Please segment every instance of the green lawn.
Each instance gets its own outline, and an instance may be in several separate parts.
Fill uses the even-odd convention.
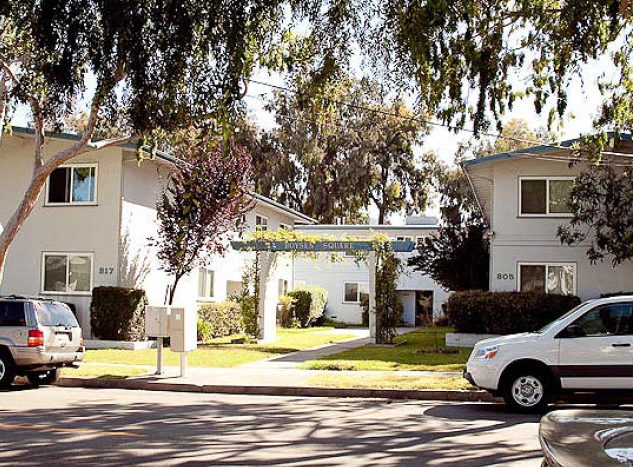
[[[135,376],[145,374],[150,374],[153,372],[147,368],[123,365],[119,366],[88,363],[82,363],[77,369],[73,368],[64,368],[62,371],[62,377],[93,377],[116,378],[123,378],[131,376]]]
[[[300,368],[320,370],[370,370],[383,371],[406,370],[443,371],[459,371],[463,369],[471,350],[466,348],[454,348],[459,350],[459,354],[440,354],[424,353],[419,351],[435,348],[435,342],[432,331],[420,330],[395,337],[396,342],[407,341],[404,345],[393,347],[365,346],[304,363]],[[439,347],[444,347],[444,334],[451,329],[445,328],[439,328],[436,336]]]
[[[332,327],[314,327],[306,329],[281,329],[277,331],[278,340],[273,343],[264,345],[252,344],[230,344],[230,339],[226,338],[215,340],[211,344],[199,345],[198,349],[188,354],[188,362],[191,367],[231,367],[269,358],[278,355],[319,346],[353,337],[353,335],[334,332]],[[108,350],[90,350],[86,352],[85,363],[111,363],[133,365],[154,365],[156,361],[156,349],[134,351],[106,349]],[[166,348],[163,363],[167,366],[179,366],[179,355]]]
[[[360,378],[352,372],[341,372],[339,373],[327,373],[319,374],[309,379],[305,386],[333,387],[342,388],[363,388],[386,389],[421,390],[459,390],[473,388],[465,379],[459,377],[405,376],[382,374],[373,374],[369,375],[365,374]]]

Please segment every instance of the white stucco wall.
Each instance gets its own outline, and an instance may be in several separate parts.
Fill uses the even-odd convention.
[[[326,316],[340,322],[357,324],[362,322],[362,308],[357,304],[344,302],[344,284],[348,282],[369,284],[369,271],[366,262],[357,263],[353,258],[346,258],[341,253],[339,262],[331,262],[329,255],[322,254],[315,260],[299,255],[295,258],[295,284],[318,285],[328,290],[328,301],[325,312]],[[398,280],[398,290],[403,303],[403,320],[412,326],[415,322],[415,291],[433,291],[434,301],[434,316],[439,317],[442,312],[442,305],[450,294],[430,278],[405,266]],[[418,237],[423,237],[435,231],[427,227],[399,226],[364,227],[321,226],[317,225],[298,229],[303,232],[316,236],[352,237],[367,238],[378,232],[387,234],[394,240],[398,237],[409,237],[415,242]],[[398,254],[404,266],[408,257],[416,254],[416,253]]]
[[[532,160],[517,158],[495,163],[493,167],[494,181],[494,194],[492,224],[494,236],[491,242],[491,272],[490,277],[491,291],[519,290],[519,263],[525,262],[562,263],[572,263],[576,265],[576,292],[583,299],[598,297],[601,293],[633,290],[633,262],[627,262],[617,267],[613,267],[609,258],[594,265],[586,257],[587,243],[574,247],[562,246],[556,235],[557,227],[567,222],[568,217],[521,217],[519,211],[519,177],[575,176],[579,168],[570,169],[565,161]]]
[[[44,206],[44,194],[40,196],[33,211],[10,248],[0,294],[42,295],[42,252],[77,252],[93,254],[93,286],[117,284],[118,247],[122,154],[121,148],[109,148],[73,159],[71,163],[98,163],[97,204],[93,206]],[[16,133],[12,136],[4,135],[0,150],[0,226],[7,221],[19,202],[30,180],[33,161],[34,142],[32,136]],[[73,303],[77,306],[79,320],[86,336],[90,335],[89,311],[90,293],[62,294],[49,294],[45,296],[53,296],[59,300]],[[69,146],[72,142],[61,140],[52,140],[46,147],[46,157]],[[99,267],[113,268],[112,274],[99,274]]]

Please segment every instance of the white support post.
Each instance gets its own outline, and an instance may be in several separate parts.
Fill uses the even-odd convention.
[[[376,259],[376,251],[370,251],[368,255],[369,285],[369,298],[368,302],[369,312],[369,324],[370,338],[372,338],[374,343],[376,342],[377,329],[376,310],[376,296],[375,292],[376,286],[376,268],[377,264]]]
[[[186,377],[187,373],[187,369],[188,359],[187,352],[181,352],[180,355],[180,377]]]
[[[163,375],[163,360],[164,362],[163,353],[163,338],[158,336],[157,341],[157,369],[155,375]]]
[[[261,342],[272,342],[276,340],[276,319],[277,293],[275,285],[271,283],[273,256],[274,254],[270,252],[260,252],[259,287],[258,318],[259,337]]]

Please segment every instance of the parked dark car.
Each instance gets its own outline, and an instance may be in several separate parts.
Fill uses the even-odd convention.
[[[597,466],[604,467],[613,466],[617,467],[628,466],[633,466],[633,411],[597,409],[593,410],[561,410],[552,412],[544,416],[541,420],[539,431],[539,438],[544,456],[543,466]]]

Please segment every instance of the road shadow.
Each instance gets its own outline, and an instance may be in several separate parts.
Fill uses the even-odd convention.
[[[123,466],[146,465],[185,466],[222,465],[259,465],[332,466],[347,465],[380,466],[417,466],[431,464],[439,466],[479,466],[527,461],[540,456],[537,443],[524,435],[509,435],[501,430],[515,427],[524,431],[523,424],[534,420],[511,417],[504,421],[501,413],[484,405],[442,405],[419,411],[420,403],[382,400],[294,398],[184,394],[95,389],[78,391],[69,404],[62,392],[71,390],[58,388],[51,391],[43,390],[39,398],[63,398],[66,404],[51,399],[46,408],[20,409],[3,409],[0,413],[0,465],[54,466]]]

